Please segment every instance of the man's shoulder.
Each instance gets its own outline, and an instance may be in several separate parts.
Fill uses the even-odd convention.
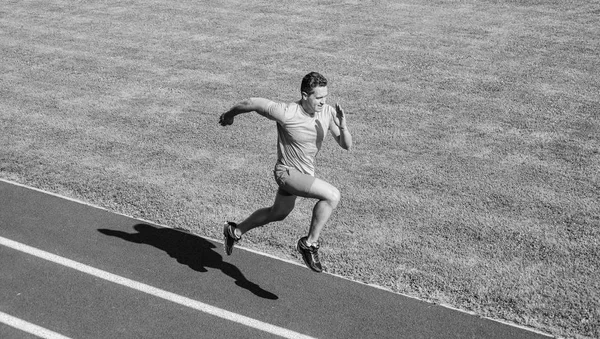
[[[297,102],[290,102],[285,104],[286,107],[291,110],[298,110],[302,109],[302,106]]]
[[[280,110],[286,110],[284,111],[292,110],[296,110],[302,107],[298,103],[294,102],[282,102],[272,101],[269,106]]]
[[[266,107],[265,111],[268,118],[279,121],[283,119],[286,114],[286,112],[288,109],[288,104],[282,102],[270,101]]]
[[[298,116],[302,116],[302,112],[304,111],[301,105],[297,102],[289,102],[287,103],[281,103],[282,110],[284,110],[285,114],[288,118],[292,119]]]

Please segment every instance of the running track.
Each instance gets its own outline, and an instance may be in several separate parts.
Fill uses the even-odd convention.
[[[232,256],[224,257],[221,243],[162,227],[8,182],[0,180],[0,338],[281,338],[548,338],[542,334],[418,300],[327,274],[315,274],[304,267],[236,247]]]

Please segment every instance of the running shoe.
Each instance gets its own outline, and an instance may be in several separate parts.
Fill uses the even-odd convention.
[[[223,235],[224,233],[224,248],[225,252],[227,255],[231,255],[234,245],[240,241],[241,237],[236,236],[234,231],[237,226],[237,224],[232,222],[227,222],[224,226]]]
[[[304,261],[307,267],[316,272],[322,272],[322,267],[319,258],[318,252],[319,246],[318,244],[314,245],[308,245],[306,241],[308,237],[302,237],[297,244],[297,249],[301,254]]]

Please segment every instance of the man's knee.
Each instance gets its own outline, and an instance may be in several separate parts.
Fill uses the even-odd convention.
[[[273,221],[281,221],[285,219],[289,214],[290,213],[278,213],[273,216]]]
[[[294,208],[284,208],[286,209],[279,208],[275,208],[273,205],[270,212],[272,221],[281,221],[285,219],[291,212]]]
[[[332,188],[329,193],[329,196],[327,200],[333,208],[336,208],[339,203],[341,199],[341,194],[339,190],[337,188],[333,187]]]

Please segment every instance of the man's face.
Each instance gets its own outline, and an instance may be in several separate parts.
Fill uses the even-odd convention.
[[[312,114],[316,112],[321,112],[326,102],[326,98],[328,94],[328,91],[326,86],[322,87],[314,87],[312,94],[302,93],[305,104],[303,106],[307,113]]]

